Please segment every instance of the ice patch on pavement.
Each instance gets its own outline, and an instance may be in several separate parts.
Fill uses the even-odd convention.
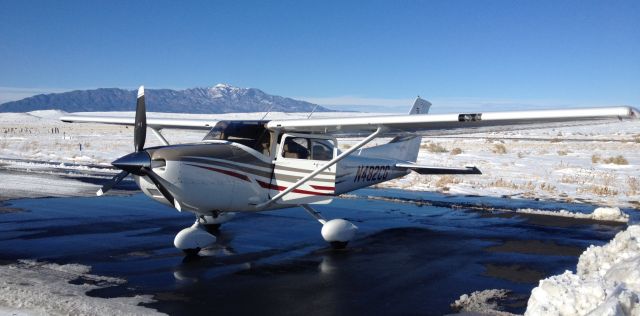
[[[515,315],[510,313],[499,310],[497,302],[498,300],[506,298],[509,291],[504,289],[488,289],[490,290],[476,291],[469,295],[465,294],[461,295],[459,299],[454,302],[451,306],[453,309],[459,311],[459,315],[502,315],[500,316]]]
[[[604,246],[591,246],[580,256],[575,275],[570,271],[541,280],[538,286],[532,290],[525,315],[640,315],[640,225],[632,225],[626,230],[617,234],[614,239]]]
[[[620,209],[616,207],[612,208],[605,207],[596,208],[592,213],[588,214],[575,212],[571,212],[566,210],[553,211],[525,208],[527,209],[520,209],[516,210],[517,213],[521,213],[543,215],[587,219],[606,221],[627,222],[629,221],[629,215],[624,213]]]
[[[77,264],[68,264],[62,265],[21,259],[18,263],[0,266],[0,313],[8,312],[12,314],[25,315],[150,315],[164,315],[155,310],[141,306],[138,304],[154,302],[150,295],[139,295],[132,297],[104,298],[92,297],[85,295],[88,291],[126,283],[126,281],[121,279],[90,274],[90,267]],[[82,284],[72,284],[68,282],[79,279],[87,281]]]

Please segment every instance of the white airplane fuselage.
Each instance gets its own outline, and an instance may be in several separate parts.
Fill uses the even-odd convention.
[[[281,155],[282,146],[278,143],[277,150],[278,154],[267,156],[254,149],[235,142],[218,140],[199,143],[158,147],[145,149],[151,157],[153,170],[161,177],[163,183],[181,205],[182,209],[201,215],[210,215],[218,212],[239,211],[256,211],[256,205],[266,201],[329,161],[285,157]],[[269,206],[267,210],[296,206],[302,204],[328,204],[334,196],[406,175],[409,171],[405,168],[396,168],[395,164],[402,160],[377,157],[366,157],[367,148],[345,158],[296,189],[286,197]],[[144,194],[164,204],[169,204],[149,178],[142,176],[133,176]],[[420,142],[418,137],[411,142]],[[334,157],[338,151],[334,149]]]

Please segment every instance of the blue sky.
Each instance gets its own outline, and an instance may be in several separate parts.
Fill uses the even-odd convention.
[[[404,105],[418,94],[442,106],[455,107],[471,104],[487,107],[505,105],[518,107],[640,104],[640,1],[312,1],[24,1],[0,0],[0,101],[40,92],[105,87],[134,88],[141,84],[156,88],[184,88],[213,85],[222,82],[238,86],[259,88],[269,93],[306,99],[324,104]]]

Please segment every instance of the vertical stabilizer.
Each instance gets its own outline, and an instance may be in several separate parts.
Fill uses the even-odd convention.
[[[428,114],[430,108],[432,104],[429,102],[423,99],[418,96],[415,101],[409,113],[410,115],[419,114]]]
[[[392,159],[400,161],[416,162],[420,148],[421,140],[421,135],[405,134],[404,135],[400,135],[391,140],[389,143],[373,147],[361,149],[359,155],[373,158]],[[417,97],[409,113],[411,115],[427,114],[432,104],[424,99]]]

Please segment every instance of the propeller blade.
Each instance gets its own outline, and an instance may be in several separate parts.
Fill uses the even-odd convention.
[[[101,189],[96,192],[97,197],[102,195],[111,189],[120,182],[127,176],[129,175],[129,171],[123,171],[114,176],[110,181],[103,185]]]
[[[146,129],[147,125],[146,120],[146,113],[144,93],[144,86],[140,86],[138,90],[137,99],[136,111],[134,133],[134,143],[135,151],[139,152],[143,150],[146,138]]]
[[[148,176],[158,189],[161,193],[170,203],[171,204],[175,206],[175,201],[173,196],[172,195],[160,181],[160,177],[154,172],[151,169],[145,168],[144,171],[147,176]]]

